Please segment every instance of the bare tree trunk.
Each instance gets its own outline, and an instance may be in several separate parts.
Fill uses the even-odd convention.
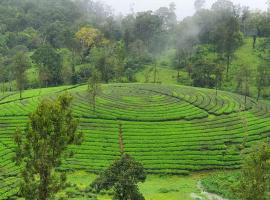
[[[245,107],[248,107],[246,106],[247,102],[248,88],[248,81],[246,76],[245,90]]]
[[[4,95],[5,91],[5,84],[6,83],[2,82],[2,92]]]
[[[157,64],[155,62],[154,75],[154,83],[156,83],[157,79],[156,81],[157,77]]]
[[[256,45],[257,37],[255,34],[253,37],[253,49],[255,49]]]
[[[12,85],[10,80],[9,82],[9,90],[11,93],[12,89]]]
[[[48,188],[49,180],[49,173],[50,175],[49,171],[46,170],[48,169],[42,169],[40,173],[40,178],[41,180],[39,188],[39,200],[48,200],[49,192]]]
[[[93,94],[93,110],[95,114],[96,111],[96,94]]]
[[[227,63],[226,76],[227,81],[229,76],[230,60],[230,57],[228,54],[227,59]]]
[[[245,110],[247,107],[247,94],[245,92]]]
[[[258,102],[261,95],[261,87],[259,85],[258,89],[257,98],[257,102]]]
[[[75,58],[76,54],[74,50],[72,52],[72,70],[71,68],[72,74],[72,79],[71,77],[72,81],[71,79],[72,83],[73,84],[77,84],[76,76],[75,63]]]

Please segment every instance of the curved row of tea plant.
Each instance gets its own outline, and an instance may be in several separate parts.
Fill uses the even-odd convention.
[[[21,99],[13,93],[0,101],[0,177],[1,181],[0,190],[0,199],[16,193],[16,180],[15,176],[19,170],[13,163],[14,149],[13,135],[17,127],[23,129],[27,122],[27,115],[35,109],[39,101],[44,98],[55,98],[58,94],[67,90],[74,96],[73,107],[74,114],[79,120],[79,130],[84,133],[84,142],[79,146],[70,146],[75,156],[68,158],[64,158],[60,170],[82,170],[97,172],[103,169],[120,156],[119,145],[119,128],[121,127],[123,135],[124,150],[142,163],[148,172],[162,174],[166,173],[177,174],[186,174],[193,171],[217,169],[232,169],[239,168],[241,161],[241,154],[246,153],[251,145],[259,141],[264,140],[270,136],[270,102],[256,102],[248,97],[246,103],[242,96],[226,92],[218,91],[217,97],[213,90],[171,85],[137,84],[114,84],[103,86],[101,91],[96,100],[96,111],[93,110],[91,99],[87,90],[87,86],[83,86],[45,89],[47,91],[41,91],[39,96],[37,89],[24,92],[25,98]]]

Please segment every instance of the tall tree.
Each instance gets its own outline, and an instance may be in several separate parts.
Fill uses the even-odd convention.
[[[106,170],[90,185],[98,191],[113,189],[114,193],[113,199],[118,200],[144,200],[143,195],[139,192],[138,183],[146,181],[146,175],[143,167],[140,163],[136,161],[130,156],[124,153],[119,160],[117,160]]]
[[[17,52],[13,59],[13,67],[16,81],[17,89],[19,90],[20,96],[20,100],[22,97],[22,93],[25,87],[27,82],[26,71],[30,66],[30,63],[28,58],[25,53],[26,52]]]
[[[135,36],[146,44],[147,48],[150,48],[151,41],[157,34],[161,33],[162,29],[162,19],[158,16],[154,14],[153,13],[152,11],[148,11],[146,12],[142,12],[137,14],[135,21]]]
[[[104,42],[104,39],[102,33],[97,29],[90,27],[82,27],[76,34],[76,38],[80,41],[84,49],[83,54],[83,58],[87,56],[92,48],[98,45],[103,42]]]
[[[62,69],[62,58],[60,54],[53,48],[49,46],[40,46],[34,53],[31,57],[36,64],[38,64],[39,74],[39,78],[42,83],[46,86],[51,85],[57,85],[61,83],[62,81],[61,73]]]
[[[244,35],[245,36],[247,36],[247,20],[248,20],[250,16],[250,12],[249,7],[246,7],[246,6],[242,8],[241,19],[241,28]]]
[[[76,72],[76,64],[81,64],[81,61],[82,63],[80,52],[81,54],[81,46],[79,41],[75,38],[71,38],[68,43],[68,48],[70,49],[71,53],[71,71],[72,75],[71,78],[71,82],[72,84],[76,84],[78,82],[78,78]],[[81,59],[78,59],[79,58]]]
[[[76,132],[78,123],[76,119],[73,118],[71,108],[70,109],[72,97],[66,94],[59,97],[56,101],[48,100],[43,100],[36,110],[30,115],[27,127],[23,133],[19,130],[16,131],[15,142],[17,144],[16,151],[16,160],[18,165],[22,166],[22,181],[20,184],[21,195],[27,200],[44,200],[55,199],[55,194],[64,188],[66,180],[64,173],[56,172],[56,168],[60,166],[62,157],[68,145],[78,143],[81,139],[81,135]]]
[[[238,71],[236,75],[237,87],[237,91],[241,93],[241,94],[245,96],[245,106],[247,102],[247,98],[250,94],[250,85],[252,77],[252,70],[249,64],[245,63],[245,64],[240,65]]]
[[[194,50],[195,41],[190,37],[191,38],[186,37],[185,39],[180,39],[177,44],[176,52],[173,59],[173,63],[174,67],[177,71],[177,80],[179,80],[180,76],[180,70],[183,69],[188,69]]]
[[[115,77],[116,73],[120,72],[121,74],[121,69],[123,66],[123,64],[119,55],[117,51],[118,51],[115,45],[111,44],[109,44],[105,47],[95,48],[92,49],[90,59],[93,65],[101,74],[101,80],[106,82],[107,83],[112,79]],[[119,69],[116,68],[120,67],[119,68]]]
[[[129,49],[129,45],[134,41],[135,37],[134,33],[135,27],[135,16],[130,14],[131,15],[127,15],[121,22],[122,22],[121,26],[122,24],[122,29],[124,33],[123,34],[123,40],[125,44],[125,49],[127,50]]]
[[[223,77],[223,73],[225,69],[223,63],[219,60],[221,59],[217,59],[216,61],[216,65],[214,70],[215,80],[216,98],[217,96],[218,92],[218,88],[219,90],[222,86]]]
[[[9,81],[8,80],[8,68],[5,64],[5,60],[4,57],[0,56],[0,83],[2,83],[1,85],[1,89],[3,93],[4,93],[6,89],[5,86],[5,82]]]
[[[162,28],[163,30],[172,31],[175,27],[177,23],[177,17],[175,12],[176,8],[174,3],[171,3],[169,6],[169,8],[165,7],[161,7],[154,13],[162,19]]]
[[[201,10],[204,6],[205,4],[205,0],[195,0],[194,5],[194,6],[196,10],[197,11]]]
[[[217,69],[218,65],[212,60],[208,58],[206,56],[209,50],[208,48],[203,46],[198,46],[200,47],[197,47],[195,52],[192,58],[192,63],[193,61],[192,67],[190,73],[193,80],[193,84],[194,86],[203,87],[207,87],[212,88],[217,85],[216,84],[216,79]]]
[[[266,63],[263,63],[259,65],[257,69],[256,85],[257,87],[257,102],[261,96],[263,89],[267,86],[268,86],[270,81],[269,78],[270,73],[269,68]]]
[[[101,77],[100,73],[97,69],[93,69],[91,73],[91,75],[88,81],[88,89],[91,99],[91,101],[93,108],[94,113],[96,110],[96,98],[100,90],[100,83]]]
[[[226,71],[226,76],[228,80],[230,66],[232,58],[236,49],[242,44],[242,35],[240,31],[240,28],[238,19],[236,16],[230,15],[232,16],[228,16],[224,21],[217,24],[217,28],[215,32],[214,43],[216,47],[217,52],[219,53],[221,58],[223,57],[226,58],[226,62],[227,66]]]

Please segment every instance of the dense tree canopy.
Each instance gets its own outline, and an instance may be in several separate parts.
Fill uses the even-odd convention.
[[[57,53],[55,49],[49,46],[41,46],[36,50],[32,56],[33,61],[38,65],[38,67],[40,79],[45,86],[52,85],[57,85],[61,83],[62,81],[61,72],[62,64],[62,60],[61,56]]]
[[[180,73],[187,73],[191,83],[197,86],[214,87],[215,75],[209,75],[217,71],[217,64],[223,69],[225,65],[227,70],[219,70],[222,84],[232,90],[237,91],[237,82],[228,83],[236,79],[236,72],[241,66],[234,66],[234,61],[236,57],[236,52],[244,43],[247,38],[252,37],[254,50],[258,51],[259,56],[267,61],[260,66],[269,66],[269,42],[270,28],[269,11],[254,11],[245,6],[241,7],[228,0],[217,0],[210,9],[203,8],[205,1],[201,0],[195,1],[194,5],[196,12],[193,16],[187,17],[182,20],[178,20],[175,12],[177,8],[173,2],[167,6],[153,10],[129,14],[125,16],[116,16],[110,7],[98,1],[88,0],[78,0],[74,1],[68,0],[17,0],[11,1],[5,0],[0,2],[0,65],[1,71],[0,78],[2,92],[12,88],[12,84],[16,78],[13,68],[13,59],[15,54],[20,51],[25,52],[32,62],[26,72],[25,88],[85,82],[89,79],[92,70],[97,69],[101,75],[101,82],[125,82],[136,81],[135,74],[147,67],[170,67],[176,70],[176,76],[178,83],[183,83]],[[197,59],[197,49],[208,49],[202,59],[209,62],[199,63]],[[199,75],[201,71],[210,70],[207,75]],[[205,79],[211,77],[210,81]],[[263,82],[269,84],[268,80]],[[256,87],[256,83],[251,83]]]

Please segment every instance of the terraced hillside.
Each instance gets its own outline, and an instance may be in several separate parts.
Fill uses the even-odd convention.
[[[27,115],[34,110],[40,99],[45,98],[55,98],[60,92],[69,91],[74,97],[73,106],[74,114],[80,121],[80,129],[84,134],[84,142],[79,146],[71,146],[75,156],[64,160],[60,170],[83,170],[95,172],[105,168],[120,155],[119,143],[123,143],[124,150],[143,163],[148,172],[157,173],[186,174],[193,171],[217,169],[234,169],[239,167],[241,154],[247,152],[250,146],[257,141],[265,139],[270,136],[270,106],[268,102],[256,102],[248,97],[245,103],[244,97],[235,94],[219,91],[217,95],[213,90],[171,85],[135,84],[115,84],[102,86],[102,91],[97,98],[96,111],[93,111],[86,86],[62,87],[39,90],[29,90],[24,93],[24,98],[20,101],[18,94],[13,93],[0,95],[0,200],[17,192],[17,181],[16,175],[20,169],[14,165],[12,159],[14,152],[13,134],[17,127],[23,128],[27,122]]]

